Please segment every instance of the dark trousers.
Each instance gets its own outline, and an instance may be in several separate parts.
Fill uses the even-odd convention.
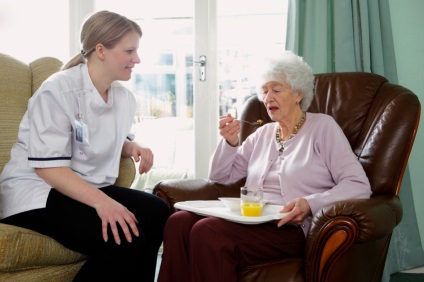
[[[241,268],[262,261],[287,257],[304,256],[305,237],[301,228],[289,225],[278,228],[276,223],[267,223],[256,225],[248,225],[240,224],[213,217],[207,218],[185,211],[181,211],[171,215],[165,227],[164,236],[164,251],[158,281],[163,282],[184,281],[201,282],[238,281],[237,271]]]
[[[51,237],[72,250],[88,255],[88,259],[76,276],[74,281],[154,281],[157,256],[158,250],[162,242],[163,230],[170,213],[168,205],[161,199],[154,195],[133,189],[109,186],[100,190],[122,204],[134,214],[139,222],[138,226],[140,237],[133,236],[132,242],[128,243],[122,230],[118,227],[121,240],[121,245],[116,245],[109,226],[108,235],[108,242],[103,242],[101,221],[95,209],[72,199],[52,189],[48,197],[46,208],[33,210],[11,216],[2,220],[1,222],[31,229]]]

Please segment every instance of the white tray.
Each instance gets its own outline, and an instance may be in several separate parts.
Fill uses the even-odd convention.
[[[284,217],[288,213],[279,213],[282,207],[278,205],[272,205],[266,204],[262,211],[262,216],[256,217],[248,217],[240,215],[240,211],[231,211],[227,208],[226,208],[222,202],[218,200],[214,200],[206,201],[199,200],[197,201],[192,201],[178,202],[173,206],[177,209],[189,211],[203,216],[216,217],[222,218],[231,221],[243,224],[258,224],[274,220],[278,220]]]

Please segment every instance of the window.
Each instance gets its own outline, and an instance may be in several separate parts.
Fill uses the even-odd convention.
[[[217,124],[219,115],[224,115],[229,112],[237,116],[245,99],[256,94],[255,67],[264,54],[275,55],[284,50],[288,0],[262,0],[258,6],[258,0],[157,0],[153,2],[146,0],[36,0],[0,0],[0,34],[2,42],[0,51],[27,62],[43,56],[54,56],[65,62],[80,49],[78,39],[81,21],[90,11],[107,9],[124,15],[140,24],[143,32],[139,51],[141,63],[135,67],[132,79],[124,84],[137,96],[137,106],[135,131],[137,140],[151,148],[155,155],[155,164],[151,173],[142,176],[136,184],[137,188],[151,187],[159,180],[173,178],[207,177],[209,159],[218,139]],[[198,82],[199,66],[192,61],[198,61],[199,55],[206,55],[208,67],[206,82]]]
[[[0,52],[10,55],[18,59],[28,63],[43,56],[50,56],[58,58],[63,61],[67,61],[69,57],[69,0],[38,0],[34,1],[28,0],[0,0],[0,35],[1,41],[0,48]]]
[[[275,56],[285,50],[286,29],[288,4],[288,0],[262,0],[258,6],[258,1],[252,0],[220,0],[218,7],[218,29],[219,71],[219,87],[220,91],[219,110],[220,115],[226,115],[228,112],[237,117],[245,100],[256,94],[257,85],[255,83],[258,75],[255,71],[255,65],[256,67],[265,56]]]

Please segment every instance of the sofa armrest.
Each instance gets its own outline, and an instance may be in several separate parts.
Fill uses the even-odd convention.
[[[167,202],[171,209],[171,212],[175,212],[174,204],[178,202],[192,200],[215,200],[219,197],[239,197],[240,193],[240,187],[244,185],[246,179],[242,179],[234,183],[225,185],[214,182],[207,179],[174,179],[172,180],[164,180],[157,183],[153,189],[153,194],[157,195]]]
[[[116,187],[117,186],[124,187],[131,187],[132,184],[135,178],[136,172],[135,164],[133,159],[129,158],[121,157],[120,164],[119,173],[118,177],[115,182]]]
[[[322,209],[314,215],[310,229],[307,236],[305,263],[306,273],[315,276],[310,280],[308,276],[307,281],[324,281],[326,277],[331,275],[332,267],[337,267],[335,263],[344,255],[355,248],[354,244],[363,245],[372,241],[378,241],[386,237],[390,237],[394,229],[402,218],[402,208],[401,203],[398,197],[394,195],[376,195],[369,199],[341,201],[330,205]]]

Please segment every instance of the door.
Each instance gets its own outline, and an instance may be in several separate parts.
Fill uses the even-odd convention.
[[[158,181],[171,178],[175,179],[199,177],[206,177],[206,174],[198,169],[204,166],[200,164],[208,154],[196,147],[200,142],[195,141],[195,131],[199,137],[206,135],[198,130],[208,132],[207,126],[198,126],[202,118],[194,119],[194,117],[203,116],[208,111],[203,104],[202,95],[195,99],[194,92],[205,93],[204,86],[210,80],[204,80],[200,90],[196,90],[199,68],[210,67],[206,63],[201,66],[197,62],[200,55],[195,50],[195,12],[203,13],[197,4],[202,4],[207,1],[181,0],[177,1],[169,0],[123,0],[119,1],[97,0],[94,4],[94,10],[108,10],[117,12],[137,22],[141,27],[143,34],[140,44],[139,54],[141,62],[134,70],[131,80],[126,84],[137,97],[137,109],[134,129],[137,141],[151,148],[155,157],[153,169],[147,174],[140,176],[133,187],[140,189],[151,188]],[[203,106],[202,115],[195,111]],[[201,53],[204,57],[209,59],[209,54]],[[201,52],[208,52],[205,48]]]

